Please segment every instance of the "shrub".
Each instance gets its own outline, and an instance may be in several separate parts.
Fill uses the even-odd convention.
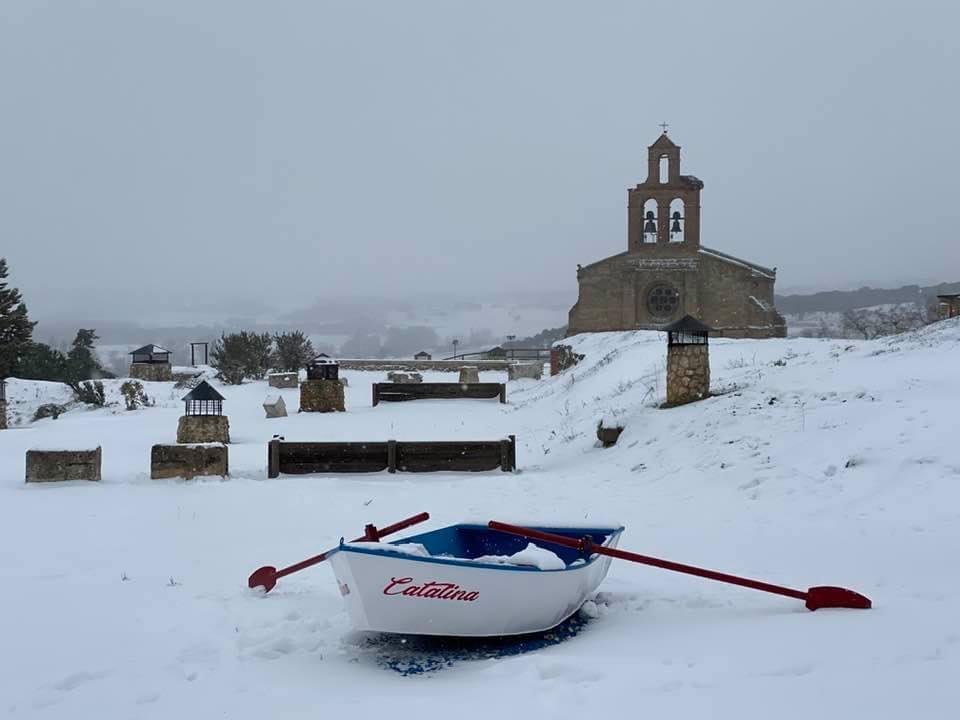
[[[141,382],[134,380],[128,380],[122,384],[120,389],[125,401],[126,409],[131,411],[143,406],[147,406],[151,404],[149,397],[145,394],[143,386]]]
[[[229,384],[241,384],[246,377],[262,379],[269,369],[272,351],[273,339],[268,333],[259,334],[242,331],[239,333],[223,334],[210,352],[211,366],[217,370],[217,377]]]
[[[61,405],[50,403],[39,406],[35,413],[33,419],[35,421],[50,417],[56,419],[66,411],[66,407]]]
[[[71,386],[78,401],[97,407],[103,407],[105,404],[105,393],[103,383],[99,381],[86,381]]]

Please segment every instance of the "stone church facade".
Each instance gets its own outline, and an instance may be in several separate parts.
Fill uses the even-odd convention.
[[[704,183],[692,175],[680,175],[680,148],[664,132],[648,150],[648,173],[646,181],[628,190],[628,251],[578,268],[579,299],[569,313],[568,335],[594,331],[658,329],[689,314],[712,327],[720,337],[786,337],[786,323],[774,306],[775,270],[700,245],[700,193]]]

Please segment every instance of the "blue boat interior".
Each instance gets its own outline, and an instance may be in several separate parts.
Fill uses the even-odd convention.
[[[413,543],[422,544],[431,556],[473,559],[489,555],[510,556],[522,551],[531,542],[556,554],[569,566],[578,559],[583,559],[578,550],[540,540],[532,540],[520,536],[491,529],[484,525],[458,524],[390,542],[394,545]],[[534,529],[567,537],[577,540],[589,536],[595,544],[604,544],[610,536],[620,532],[624,528],[579,528],[535,527]]]

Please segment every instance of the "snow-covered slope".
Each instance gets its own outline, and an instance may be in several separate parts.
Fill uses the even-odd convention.
[[[442,713],[463,717],[573,717],[604,712],[676,717],[952,717],[959,693],[954,679],[960,669],[960,578],[953,568],[960,541],[960,449],[954,420],[960,323],[951,320],[896,338],[867,342],[808,340],[715,340],[710,350],[715,398],[663,411],[665,338],[652,333],[606,333],[570,339],[585,360],[559,377],[510,383],[507,406],[485,401],[424,401],[370,406],[370,384],[382,374],[348,372],[347,413],[264,420],[260,404],[268,391],[263,382],[222,388],[231,424],[230,481],[150,481],[149,446],[174,440],[181,391],[161,382],[147,385],[158,406],[137,411],[73,409],[58,419],[28,422],[34,404],[63,395],[57,387],[12,380],[9,393],[22,423],[0,433],[0,573],[7,585],[0,622],[0,699],[12,717],[314,717],[318,714],[405,717]],[[873,611],[806,610],[796,601],[615,561],[596,603],[595,618],[577,637],[552,648],[512,658],[462,664],[433,676],[404,678],[378,666],[350,630],[330,569],[321,566],[284,579],[266,598],[248,592],[244,579],[259,564],[290,564],[361,532],[365,522],[385,524],[423,510],[431,512],[430,528],[469,518],[549,522],[618,520],[626,527],[622,547],[797,587],[837,583],[865,593],[876,602]],[[517,434],[521,472],[514,474],[315,476],[265,480],[266,441],[276,432],[289,439],[488,438]],[[103,482],[34,487],[23,484],[23,452],[32,445],[85,447],[103,445]],[[616,447],[599,448],[594,433],[598,419],[613,416],[627,425]],[[297,391],[281,391],[290,409],[297,407]]]

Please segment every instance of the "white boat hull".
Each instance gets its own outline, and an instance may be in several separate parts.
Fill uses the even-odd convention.
[[[515,635],[544,631],[557,625],[575,613],[598,587],[606,575],[612,558],[597,555],[585,564],[571,566],[564,570],[541,570],[508,566],[494,566],[432,558],[422,559],[402,554],[357,552],[342,549],[330,558],[352,624],[357,630],[419,635],[479,637]],[[608,541],[608,546],[615,546],[619,536],[617,532]]]

